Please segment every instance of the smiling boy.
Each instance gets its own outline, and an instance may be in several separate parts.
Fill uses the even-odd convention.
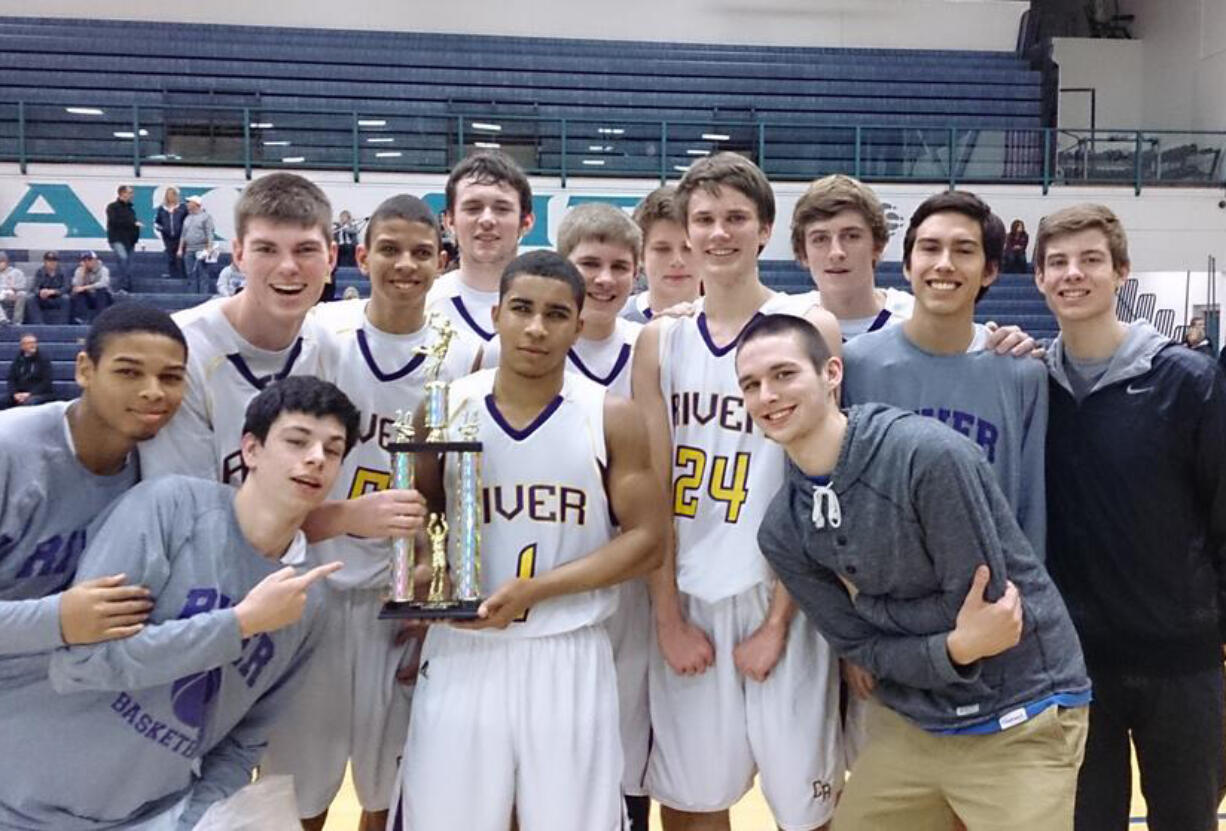
[[[326,627],[302,690],[274,731],[264,765],[267,772],[292,774],[304,829],[321,828],[351,762],[355,787],[363,812],[362,829],[383,829],[409,719],[410,693],[397,677],[402,667],[416,662],[415,650],[395,643],[399,624],[377,619],[388,586],[392,547],[390,538],[366,539],[345,535],[318,543],[310,549],[315,562],[342,561],[346,567],[327,581]],[[371,286],[371,298],[318,305],[312,315],[335,344],[334,366],[325,368],[362,414],[358,443],[347,458],[330,496],[335,500],[353,499],[391,486],[391,464],[387,444],[394,439],[392,426],[400,411],[414,412],[424,398],[428,364],[424,351],[439,338],[425,317],[426,296],[445,262],[435,216],[417,196],[397,195],[383,201],[370,217],[355,257]],[[467,374],[477,362],[480,348],[467,334],[456,334],[437,378],[449,383]]]
[[[296,576],[293,564],[301,561],[306,542],[299,528],[309,512],[324,499],[357,432],[357,412],[336,387],[314,378],[292,377],[261,391],[246,410],[241,449],[250,473],[239,488],[191,477],[169,476],[141,484],[122,498],[81,559],[78,582],[121,571],[149,589],[154,603],[147,626],[129,638],[56,651],[47,681],[3,687],[0,730],[10,751],[0,754],[0,824],[33,829],[191,829],[210,805],[249,784],[271,725],[295,693],[319,632],[319,593],[311,585],[340,566],[336,562]]]
[[[1083,644],[1095,692],[1077,805],[1077,831],[1105,831],[1127,825],[1131,799],[1130,744],[1134,747],[1151,830],[1213,829],[1224,783],[1223,686],[1223,576],[1226,572],[1226,381],[1211,359],[1171,342],[1144,320],[1123,324],[1116,315],[1117,294],[1130,272],[1127,238],[1119,220],[1106,206],[1080,203],[1043,218],[1036,238],[1036,282],[1062,330],[1047,355],[1052,413],[1047,434],[1048,568],[1065,598]]]
[[[665,545],[663,566],[652,576],[651,597],[656,629],[649,672],[653,742],[646,780],[651,796],[661,802],[665,829],[728,829],[728,808],[747,791],[757,771],[777,825],[791,831],[819,828],[829,820],[844,774],[839,742],[837,674],[833,654],[772,575],[756,544],[756,528],[784,471],[784,454],[754,430],[736,383],[733,351],[746,325],[758,315],[779,311],[809,315],[838,344],[835,318],[806,299],[773,293],[759,280],[758,257],[773,231],[774,193],[760,168],[737,154],[723,153],[696,161],[677,187],[677,215],[685,224],[695,266],[706,292],[700,314],[692,318],[656,318],[639,337],[634,370],[634,394],[648,422],[657,477],[671,491],[676,545]]]
[[[235,207],[234,263],[247,278],[246,289],[233,297],[217,298],[174,314],[191,347],[187,391],[182,409],[155,440],[141,447],[141,460],[146,477],[180,473],[238,485],[245,474],[241,444],[243,414],[249,401],[270,383],[292,375],[319,375],[325,371],[326,334],[309,316],[335,263],[336,250],[331,238],[331,206],[321,189],[305,178],[291,173],[272,173],[255,180],[245,188]],[[329,502],[313,513],[304,529],[312,541],[346,533],[375,537],[409,534],[407,527],[420,519],[420,503],[410,491],[389,490],[367,495],[361,499]]]
[[[868,715],[868,740],[834,814],[835,829],[947,831],[956,815],[968,827],[1036,831],[1067,831],[1071,824],[1077,771],[1084,745],[1090,687],[1076,635],[1062,600],[1014,518],[982,453],[972,442],[930,419],[877,403],[838,409],[842,367],[817,330],[793,316],[769,315],[751,322],[736,351],[738,381],[755,424],[788,452],[787,481],[773,499],[757,533],[763,553],[808,616],[841,654],[869,670],[879,682]]]
[[[470,334],[484,345],[483,367],[497,366],[499,342],[492,324],[491,311],[498,302],[500,279],[507,266],[517,256],[520,240],[531,231],[534,221],[532,188],[526,176],[512,158],[498,151],[484,151],[470,155],[453,168],[445,186],[446,207],[444,217],[449,229],[454,233],[460,256],[460,268],[443,276],[434,286],[427,301],[427,309],[444,315],[460,330]]]
[[[0,614],[0,677],[11,679],[28,672],[45,673],[47,651],[61,646],[129,636],[138,631],[150,607],[147,588],[129,584],[129,575],[114,572],[70,587],[82,551],[115,501],[138,481],[137,443],[152,438],[177,412],[185,386],[187,347],[183,334],[167,313],[137,304],[125,304],[105,310],[92,325],[77,359],[76,378],[82,392],[76,400],[0,412]]]
[[[653,476],[642,421],[632,404],[566,368],[566,357],[583,327],[584,280],[572,264],[552,251],[535,251],[516,258],[504,274],[494,320],[501,343],[500,366],[472,374],[449,387],[450,410],[458,421],[474,418],[484,447],[481,592],[485,597],[476,622],[463,626],[432,625],[426,638],[404,758],[401,803],[404,828],[507,831],[515,811],[520,828],[616,831],[622,827],[622,756],[617,717],[617,689],[609,640],[603,624],[617,603],[613,585],[652,569],[666,533],[662,494]],[[455,466],[447,466],[445,490],[434,465],[422,464],[418,482],[439,510],[445,493],[455,493]]]

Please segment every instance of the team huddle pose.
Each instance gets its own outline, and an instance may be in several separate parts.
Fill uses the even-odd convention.
[[[280,172],[253,181],[237,201],[233,255],[246,289],[170,316],[129,301],[99,314],[76,361],[80,397],[0,414],[0,828],[188,830],[240,797],[254,776],[291,775],[302,827],[320,830],[349,767],[362,809],[361,830],[645,831],[653,799],[667,831],[730,829],[729,808],[759,781],[781,830],[1120,831],[1128,825],[1132,741],[1153,831],[1208,831],[1225,787],[1221,586],[1226,586],[1226,378],[1211,360],[1115,316],[1116,293],[1130,271],[1121,223],[1105,206],[1078,205],[1044,217],[1036,238],[1035,281],[1062,328],[1045,353],[1017,328],[975,324],[975,304],[1000,276],[1005,227],[980,198],[958,190],[931,196],[913,212],[902,243],[910,293],[876,288],[873,274],[889,240],[883,209],[871,189],[843,175],[816,180],[799,199],[789,225],[793,252],[814,278],[814,292],[781,295],[761,283],[757,260],[775,228],[775,196],[761,169],[731,152],[704,158],[633,211],[592,203],[571,210],[557,230],[557,251],[518,251],[533,222],[531,184],[504,154],[470,155],[448,177],[444,220],[456,236],[462,263],[450,272],[435,216],[420,198],[397,194],[378,205],[355,252],[370,298],[315,305],[336,259],[330,203],[314,183]],[[452,413],[483,443],[481,608],[475,622],[423,626],[380,620],[394,540],[410,537],[427,553],[426,516],[454,511],[455,467],[423,456],[413,489],[394,488],[389,451],[401,412],[420,412],[441,319],[455,330],[438,372]]]

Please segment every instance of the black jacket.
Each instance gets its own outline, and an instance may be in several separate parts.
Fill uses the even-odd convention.
[[[107,223],[107,243],[119,242],[132,250],[140,236],[140,229],[136,224],[137,220],[134,208],[130,203],[118,199],[108,205],[106,209]]]
[[[1099,382],[1079,404],[1069,390],[1060,337],[1049,352],[1050,392],[1047,450],[1048,567],[1062,593],[1080,636],[1091,673],[1097,669],[1144,674],[1189,673],[1221,666],[1224,635],[1221,587],[1226,583],[1226,378],[1212,360],[1166,340],[1146,323],[1136,323]]]
[[[33,288],[35,292],[44,289],[56,289],[64,296],[70,291],[70,278],[66,272],[57,267],[54,271],[48,272],[46,267],[41,267],[35,272]]]
[[[8,375],[8,394],[10,398],[17,392],[28,392],[37,395],[51,395],[53,390],[52,385],[52,368],[49,360],[40,352],[36,351],[33,356],[28,356],[22,351],[12,361]]]
[[[164,239],[173,240],[177,243],[182,233],[183,221],[187,214],[187,207],[185,203],[181,202],[176,205],[173,211],[161,204],[157,209],[155,219],[155,229]]]

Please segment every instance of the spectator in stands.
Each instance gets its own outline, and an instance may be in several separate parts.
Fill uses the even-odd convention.
[[[60,269],[58,252],[48,251],[43,254],[43,264],[34,274],[31,292],[32,296],[27,302],[27,318],[29,323],[59,323],[66,319],[68,306],[68,296],[71,286],[68,274]]]
[[[1021,219],[1014,219],[1006,239],[1002,267],[1002,273],[1025,273],[1027,269],[1027,251],[1029,243],[1029,236]]]
[[[1184,335],[1184,345],[1191,350],[1204,354],[1212,359],[1214,352],[1212,343],[1208,340],[1203,317],[1193,317],[1189,322]]]
[[[231,263],[224,267],[219,275],[216,285],[217,295],[230,298],[244,289],[246,282],[246,278],[235,263]]]
[[[132,203],[134,189],[128,185],[120,185],[117,191],[117,199],[106,207],[107,227],[107,240],[116,257],[116,270],[115,279],[112,289],[115,293],[121,295],[130,290],[130,259],[141,233],[142,223],[138,221]]]
[[[339,220],[333,224],[333,237],[338,247],[337,267],[356,267],[355,253],[359,234],[359,227],[348,210],[342,210],[339,214]]]
[[[110,272],[93,251],[86,251],[81,256],[80,264],[73,275],[69,311],[70,322],[79,324],[91,322],[98,312],[110,306],[113,302],[110,290]]]
[[[162,204],[157,209],[154,227],[161,237],[166,252],[168,273],[171,278],[186,279],[186,273],[180,254],[180,244],[184,221],[188,211],[187,206],[179,201],[179,190],[174,187],[168,187],[165,192]]]
[[[0,305],[14,323],[20,324],[24,322],[30,284],[25,274],[19,269],[10,265],[7,253],[0,251]]]
[[[196,293],[209,293],[209,272],[206,258],[212,254],[215,227],[212,217],[203,207],[202,199],[197,195],[187,198],[187,215],[183,223],[179,249],[193,289]]]
[[[0,408],[37,405],[53,399],[52,380],[52,368],[49,360],[39,351],[37,337],[30,332],[21,336],[19,353],[10,364],[7,381],[7,394]]]

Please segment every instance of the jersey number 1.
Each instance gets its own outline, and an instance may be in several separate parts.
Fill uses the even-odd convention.
[[[705,484],[706,493],[713,499],[725,504],[725,521],[732,524],[738,521],[741,508],[748,495],[747,483],[750,457],[748,452],[737,452],[734,457],[716,455],[711,457],[702,449],[680,444],[676,449],[675,466],[684,470],[674,481],[674,515],[691,518],[696,517],[700,496]]]

